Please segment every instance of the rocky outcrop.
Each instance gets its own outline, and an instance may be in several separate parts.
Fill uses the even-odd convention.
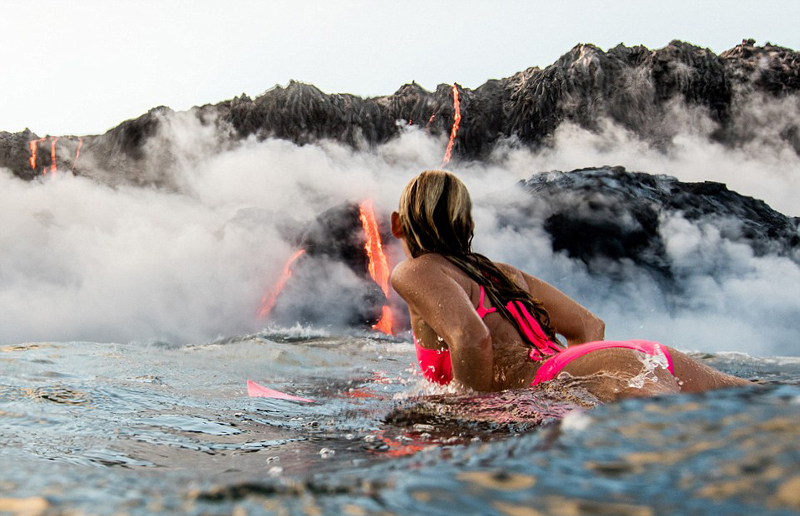
[[[545,69],[533,67],[505,79],[491,80],[474,90],[458,86],[461,122],[453,153],[462,159],[482,159],[500,142],[533,146],[545,145],[561,123],[570,122],[590,130],[598,129],[606,119],[657,145],[666,145],[682,123],[666,116],[676,104],[700,112],[712,122],[711,138],[727,145],[741,145],[757,137],[759,124],[781,125],[770,129],[800,152],[800,132],[794,119],[756,121],[744,115],[744,107],[755,98],[782,98],[795,95],[800,87],[800,53],[770,44],[758,47],[751,39],[720,55],[677,40],[658,50],[620,45],[605,52],[590,44],[579,44]],[[326,94],[313,86],[292,81],[285,87],[278,86],[253,99],[245,95],[217,104],[194,108],[187,113],[215,131],[220,149],[244,138],[280,138],[302,145],[328,138],[358,148],[380,145],[397,136],[409,124],[438,135],[449,134],[455,115],[451,85],[441,85],[432,93],[411,82],[391,95],[367,98],[344,94]],[[73,169],[76,174],[92,175],[98,169],[115,172],[101,180],[170,186],[167,178],[157,172],[174,159],[169,148],[150,144],[175,114],[163,106],[122,124],[102,135],[59,138],[55,154],[60,167]],[[27,130],[16,134],[0,133],[0,164],[22,178],[31,179],[53,164],[49,146],[43,143],[37,151],[37,166],[31,167],[29,142],[40,137]],[[79,143],[83,149],[76,160]]]
[[[626,171],[623,167],[602,167],[564,172],[555,171],[536,175],[520,184],[533,196],[535,209],[520,212],[540,221],[549,235],[555,252],[562,252],[587,264],[590,270],[597,269],[607,273],[601,264],[627,260],[665,280],[671,280],[672,266],[664,244],[662,224],[671,216],[679,216],[694,224],[705,224],[715,228],[723,240],[748,245],[755,256],[776,255],[800,261],[800,218],[786,216],[770,208],[765,202],[733,192],[723,184],[714,182],[687,183],[668,176]],[[520,224],[518,219],[504,222],[510,225]]]

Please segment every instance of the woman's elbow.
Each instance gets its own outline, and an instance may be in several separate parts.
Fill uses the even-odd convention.
[[[605,324],[603,320],[593,315],[590,325],[590,329],[587,341],[595,341],[604,340],[605,336]]]
[[[451,348],[455,377],[464,385],[478,391],[491,391],[493,386],[493,351],[491,334],[487,331],[472,334],[469,338],[462,341],[458,347]]]
[[[464,355],[472,360],[485,359],[492,356],[492,339],[491,334],[486,328],[482,328],[483,331],[476,331],[461,333],[456,336],[453,341],[458,343],[457,345]]]
[[[486,357],[491,357],[493,352],[492,343],[492,339],[491,334],[487,331],[486,333],[479,336],[474,343],[474,345],[477,351],[476,352],[479,356]]]
[[[605,340],[605,324],[603,320],[591,314],[580,318],[580,324],[572,326],[572,331],[569,333],[565,332],[561,334],[567,339],[568,346],[572,346],[582,344],[588,342]]]

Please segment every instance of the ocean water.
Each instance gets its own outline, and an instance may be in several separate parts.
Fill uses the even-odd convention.
[[[720,369],[753,380],[753,387],[599,405],[574,382],[562,378],[546,387],[479,396],[426,384],[415,367],[410,335],[390,337],[367,332],[337,333],[295,326],[202,344],[178,346],[164,343],[30,342],[0,348],[0,514],[381,514],[615,515],[798,514],[800,499],[800,357],[755,357],[740,353],[695,354],[696,358]],[[309,399],[312,403],[247,397],[246,380]]]
[[[220,152],[212,134],[176,121],[152,148],[168,145],[177,159],[160,172],[176,190],[117,185],[117,171],[100,171],[110,184],[60,171],[56,176],[25,183],[0,170],[0,254],[0,515],[131,515],[388,514],[585,515],[787,515],[800,513],[800,297],[798,256],[758,255],[720,229],[737,228],[738,221],[686,220],[675,214],[664,220],[661,236],[680,284],[677,295],[626,261],[609,264],[611,274],[591,274],[584,263],[555,251],[539,216],[514,229],[504,224],[535,204],[514,185],[542,170],[566,170],[607,163],[691,181],[717,179],[790,215],[796,215],[798,155],[791,148],[724,149],[690,131],[665,155],[617,128],[598,135],[565,126],[546,150],[502,149],[487,162],[453,165],[474,196],[477,250],[549,281],[605,319],[610,339],[647,338],[685,350],[714,367],[753,380],[747,388],[598,405],[574,379],[560,379],[537,389],[478,395],[428,385],[417,372],[410,336],[337,329],[351,319],[335,312],[358,304],[368,275],[336,260],[304,258],[279,300],[292,321],[256,317],[265,294],[274,288],[298,244],[286,228],[301,228],[335,207],[370,199],[384,228],[405,183],[421,170],[440,166],[445,142],[410,127],[399,139],[365,153],[330,142],[300,146],[277,140],[247,140]],[[247,381],[315,401],[308,403],[247,396]],[[399,259],[398,247],[384,241],[391,266]],[[313,326],[262,327],[308,320]],[[293,308],[310,304],[312,316]]]

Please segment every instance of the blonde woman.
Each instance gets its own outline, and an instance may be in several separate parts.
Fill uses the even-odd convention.
[[[392,233],[401,241],[406,257],[392,272],[392,285],[408,305],[418,360],[424,375],[430,381],[445,384],[453,380],[476,391],[495,391],[530,386],[551,380],[562,373],[581,378],[584,386],[601,400],[608,401],[628,397],[683,392],[696,392],[718,388],[748,385],[747,381],[715,370],[671,348],[655,342],[642,340],[604,341],[605,324],[598,317],[556,288],[509,265],[498,263],[472,251],[473,225],[470,196],[465,186],[455,175],[442,171],[425,171],[410,181],[402,193],[398,212],[392,214]],[[560,345],[556,335],[562,335],[568,346]]]

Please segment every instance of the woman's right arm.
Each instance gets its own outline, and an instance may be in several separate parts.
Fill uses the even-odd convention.
[[[595,341],[604,340],[605,323],[590,311],[552,285],[517,269],[513,269],[523,277],[529,291],[535,299],[539,300],[547,311],[550,317],[550,323],[554,330],[565,337],[569,346]]]
[[[447,344],[450,351],[454,378],[467,387],[480,391],[491,391],[494,385],[492,340],[490,332],[475,310],[464,288],[442,269],[441,265],[429,254],[418,258],[404,261],[395,268],[391,276],[392,286],[408,304],[410,310],[419,315]]]

